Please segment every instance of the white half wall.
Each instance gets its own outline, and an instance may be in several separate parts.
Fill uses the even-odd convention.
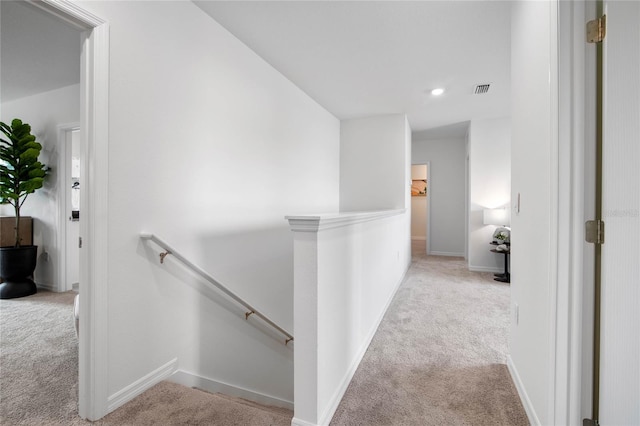
[[[191,2],[79,2],[79,5],[110,23],[109,179],[108,212],[103,212],[108,224],[108,391],[111,396],[175,358],[178,370],[282,401],[293,401],[293,349],[276,334],[264,330],[257,319],[245,320],[243,309],[211,293],[176,261],[158,262],[158,249],[139,240],[140,231],[158,234],[180,252],[291,333],[293,324],[293,237],[282,217],[291,212],[338,211],[340,122]]]
[[[483,209],[508,206],[510,201],[511,171],[511,131],[509,118],[498,118],[496,119],[477,119],[471,120],[468,139],[469,147],[469,194],[470,198],[469,209],[469,255],[468,262],[470,270],[498,272],[504,271],[504,256],[490,252],[492,236],[497,227],[483,224]]]
[[[405,250],[408,239],[406,209],[383,211],[288,217],[294,234],[295,258],[295,331],[296,335],[295,366],[295,410],[292,424],[297,426],[328,425],[340,402],[410,263],[410,254]]]
[[[464,257],[465,232],[465,161],[466,153],[465,140],[461,138],[453,139],[417,140],[412,142],[412,164],[425,164],[429,161],[430,169],[430,181],[428,185],[430,208],[430,254],[456,256]]]
[[[21,211],[21,215],[34,217],[34,244],[38,246],[38,262],[35,274],[35,280],[38,285],[53,290],[57,290],[60,264],[60,249],[58,240],[59,226],[59,213],[58,204],[65,193],[58,186],[58,172],[56,168],[60,157],[65,155],[64,146],[58,146],[58,125],[80,121],[80,85],[73,85],[24,98],[2,103],[2,121],[8,124],[16,117],[31,125],[32,132],[43,146],[39,161],[52,168],[43,188],[29,195]],[[0,215],[5,216],[14,216],[14,211],[10,205],[0,205]]]

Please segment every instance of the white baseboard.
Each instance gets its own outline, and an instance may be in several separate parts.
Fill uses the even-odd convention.
[[[53,285],[40,283],[36,283],[38,291],[39,290],[44,290],[54,292],[61,292],[61,291],[57,286]]]
[[[504,273],[504,268],[493,267],[479,266],[478,266],[469,265],[468,267],[469,271],[478,272]]]
[[[507,355],[507,364],[509,372],[518,392],[519,396],[531,425],[537,426],[541,425],[541,424],[536,414],[532,404],[529,398],[516,368],[510,355]]]
[[[294,417],[292,420],[291,425],[294,426],[317,426],[317,425]]]
[[[177,357],[164,365],[149,373],[143,377],[112,395],[108,399],[108,412],[110,413],[142,393],[173,374],[177,367]]]
[[[313,424],[299,419],[294,418],[291,424],[297,426],[325,426],[329,424],[343,397],[374,336],[381,322],[403,281],[410,265],[407,265],[406,269],[398,282],[376,321],[370,331],[367,337],[356,354],[350,367],[346,372],[341,380],[340,385],[334,393],[321,416],[320,415],[318,425]]]
[[[285,408],[292,410],[294,409],[294,402],[286,400],[226,383],[209,378],[204,377],[182,370],[178,370],[167,380],[184,386],[193,387],[214,393],[220,393],[231,396],[241,398],[269,406],[273,406]]]
[[[428,254],[429,255],[441,256],[458,257],[464,257],[465,255],[464,253],[454,252],[431,251],[430,251]]]

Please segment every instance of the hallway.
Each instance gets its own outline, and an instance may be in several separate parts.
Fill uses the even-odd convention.
[[[507,335],[509,320],[509,285],[492,281],[492,274],[469,272],[464,261],[459,258],[435,256],[426,257],[423,242],[413,245],[413,256],[411,268],[385,316],[332,421],[331,425],[527,425],[528,421],[506,367]],[[166,384],[151,389],[98,423],[106,425],[133,424],[155,424],[166,422],[170,415],[176,415],[176,424],[211,424],[228,425],[222,414],[231,410],[236,419],[252,418],[251,424],[274,424],[274,412],[252,413],[245,407],[236,408],[236,404],[216,405],[212,403],[216,397],[176,385],[169,392]],[[50,394],[51,389],[42,386],[38,391],[32,390],[27,400],[40,401],[38,407],[20,406],[23,425],[62,422],[66,424],[89,424],[75,417],[76,396],[69,394],[65,404],[43,410],[42,400],[35,395]],[[56,369],[56,383],[74,382],[77,372],[72,368]],[[60,315],[58,329],[65,325],[71,348],[75,347],[72,325],[67,315]],[[6,420],[14,405],[4,394],[2,415]],[[55,308],[67,314],[71,309],[71,297]],[[66,293],[49,295],[54,298],[66,297]],[[7,300],[3,315],[9,314]],[[51,398],[44,398],[52,403],[60,402]],[[44,291],[36,297],[48,295]],[[49,363],[37,363],[45,367]]]
[[[411,268],[385,316],[330,425],[529,425],[506,365],[506,356],[508,348],[509,306],[509,285],[493,281],[492,274],[469,272],[464,259],[438,256],[426,256],[423,241],[412,244],[413,257]]]

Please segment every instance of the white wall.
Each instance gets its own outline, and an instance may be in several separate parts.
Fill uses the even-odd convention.
[[[293,348],[252,325],[259,320],[245,321],[243,309],[203,297],[201,286],[170,258],[160,267],[156,250],[139,240],[140,231],[154,232],[288,330],[292,331],[293,289],[293,238],[283,217],[291,212],[338,211],[340,122],[190,2],[80,2],[83,7],[110,23],[110,42],[108,272],[109,389],[110,399],[135,381],[177,357],[179,370],[287,401],[293,400]]]
[[[553,92],[550,79],[550,72],[552,61],[552,49],[556,42],[554,20],[557,4],[553,2],[515,2],[512,8],[512,86],[518,90],[512,90],[512,149],[511,153],[512,183],[511,200],[514,205],[520,193],[520,213],[512,211],[512,224],[511,295],[513,312],[516,303],[519,307],[518,322],[512,314],[510,333],[510,367],[533,424],[552,424],[549,418],[550,364],[550,313],[552,308],[550,289],[550,253],[552,249],[550,241],[551,181],[552,109]]]
[[[469,228],[469,235],[468,262],[470,270],[498,272],[504,271],[504,256],[490,252],[492,236],[497,227],[483,224],[483,210],[487,208],[494,208],[508,206],[510,199],[511,163],[511,151],[510,118],[498,118],[496,119],[477,119],[471,120],[468,139],[469,143],[469,175],[470,179]]]
[[[466,151],[464,139],[438,139],[436,140],[417,140],[412,142],[412,163],[417,164],[430,163],[430,181],[428,185],[431,192],[429,199],[431,216],[430,227],[430,254],[457,256],[464,256],[465,231],[465,163]]]
[[[412,147],[406,147],[408,123],[405,115],[401,114],[388,115],[341,121],[340,173],[340,212],[403,208],[409,208],[408,191],[410,168],[405,157]]]
[[[80,89],[78,84],[8,102],[2,102],[2,121],[8,124],[16,117],[31,125],[32,132],[43,146],[40,161],[52,168],[44,187],[28,197],[21,211],[21,215],[34,217],[34,244],[38,245],[38,264],[35,273],[35,281],[40,286],[55,290],[58,285],[58,272],[60,261],[60,249],[57,237],[59,230],[58,204],[59,198],[64,196],[57,184],[59,170],[55,170],[60,156],[65,155],[64,146],[58,146],[58,125],[80,121]],[[10,205],[1,205],[0,214],[14,216],[14,211]]]
[[[407,209],[403,217],[404,229],[401,237],[405,242],[400,257],[410,263],[411,243],[411,196],[410,192],[411,182],[412,136],[411,130],[406,114],[390,114],[350,120],[343,120],[340,124],[340,151],[339,206],[341,212],[351,212],[396,209]]]

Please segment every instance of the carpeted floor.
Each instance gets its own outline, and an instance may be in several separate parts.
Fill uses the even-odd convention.
[[[0,300],[0,425],[49,426],[87,426],[93,423],[79,419],[77,408],[78,359],[77,344],[72,316],[74,292],[56,293],[40,290],[36,295],[18,299]],[[167,382],[162,382],[94,424],[104,426],[187,425],[218,426],[289,426],[293,415],[291,411],[275,407],[267,407],[237,398],[233,398],[218,394],[213,394]]]
[[[0,425],[37,425],[68,424],[77,418],[77,380],[78,358],[77,343],[72,316],[74,292],[58,293],[40,291],[34,295],[17,299],[0,300]]]
[[[508,347],[510,285],[493,281],[493,274],[468,271],[464,259],[425,255],[422,244],[413,244],[413,262],[405,280],[392,303],[332,420],[331,425],[528,425],[529,423],[505,364]]]
[[[509,315],[509,285],[493,281],[491,274],[468,272],[464,261],[456,258],[427,257],[417,244],[411,269],[380,326],[331,423],[336,426],[415,425],[529,425],[505,364]],[[0,425],[91,425],[77,417],[77,344],[71,316],[74,293],[54,293],[42,291],[27,298],[0,301]],[[162,382],[96,423],[100,425],[250,425],[290,425],[292,412]]]

